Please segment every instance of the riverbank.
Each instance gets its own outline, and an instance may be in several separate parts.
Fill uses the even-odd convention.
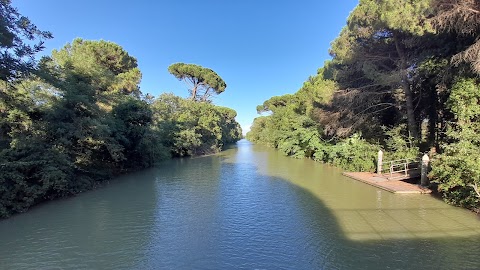
[[[169,160],[178,159],[185,159],[183,158],[194,159],[204,157],[213,156],[219,153],[219,152],[202,155],[196,155],[184,157],[172,157],[158,161],[150,166],[146,167],[131,168],[129,169],[116,172],[113,172],[107,176],[102,177],[98,176],[91,184],[92,185],[85,186],[81,189],[72,190],[68,193],[61,196],[44,197],[44,198],[38,200],[27,208],[23,208],[20,210],[14,211],[10,214],[6,215],[0,215],[0,220],[10,218],[14,216],[23,214],[29,211],[33,207],[34,207],[53,201],[71,198],[83,193],[90,192],[100,189],[105,188],[111,184],[112,180],[127,175],[131,174],[151,168],[154,168],[165,162]],[[233,144],[228,144],[224,147],[229,150]],[[74,175],[73,177],[81,178],[82,175]],[[0,206],[0,210],[1,209],[6,206]]]

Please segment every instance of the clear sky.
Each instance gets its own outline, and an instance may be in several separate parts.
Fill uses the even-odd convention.
[[[213,99],[215,104],[235,109],[238,113],[237,120],[246,131],[256,116],[256,106],[273,96],[296,92],[310,75],[314,75],[325,60],[329,59],[328,48],[346,22],[349,12],[358,4],[358,0],[329,1],[325,0],[133,0],[86,0],[80,1],[58,0],[13,0],[12,4],[42,30],[52,31],[54,38],[46,42],[45,54],[50,54],[51,50],[60,48],[77,37],[95,40],[103,39],[119,44],[137,59],[143,78],[140,86],[143,93],[150,93],[156,96],[166,91],[184,97],[188,96],[187,86],[169,74],[167,69],[170,64],[177,62],[193,63],[213,69],[228,83],[225,92]]]

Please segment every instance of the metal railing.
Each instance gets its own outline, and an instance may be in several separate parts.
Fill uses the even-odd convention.
[[[392,180],[405,179],[421,175],[420,174],[420,164],[421,164],[420,160],[414,159],[416,160],[410,159],[401,159],[397,160],[383,162],[382,174],[386,176],[388,180]]]

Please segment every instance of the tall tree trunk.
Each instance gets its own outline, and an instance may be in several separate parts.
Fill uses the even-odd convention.
[[[428,91],[430,91],[429,100],[430,107],[428,109],[429,126],[428,127],[428,140],[429,146],[435,146],[435,145],[437,141],[437,134],[438,128],[437,130],[438,116],[438,107],[439,101],[438,103],[437,89],[432,89]]]
[[[199,85],[195,84],[192,89],[192,94],[191,94],[192,96],[191,98],[194,102],[196,99],[198,86]]]
[[[404,91],[405,95],[406,102],[407,118],[408,129],[411,137],[415,139],[419,139],[419,136],[415,119],[413,100],[413,96],[412,92],[410,88],[410,84],[408,83],[408,79],[406,75],[403,75],[402,82],[402,87]]]
[[[394,33],[394,38],[396,49],[400,59],[401,84],[403,91],[405,95],[407,116],[407,120],[408,130],[410,134],[414,139],[418,139],[419,135],[417,129],[415,118],[413,100],[413,95],[407,74],[407,67],[408,69],[406,58],[403,49],[399,43],[398,33]]]

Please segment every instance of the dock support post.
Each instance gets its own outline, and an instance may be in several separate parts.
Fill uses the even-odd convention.
[[[429,162],[430,160],[427,154],[424,154],[423,158],[422,156],[421,169],[421,185],[424,186],[428,186],[429,184],[429,180],[427,176],[429,167]]]
[[[377,175],[381,175],[382,171],[383,159],[383,151],[381,150],[378,151],[377,168]]]

